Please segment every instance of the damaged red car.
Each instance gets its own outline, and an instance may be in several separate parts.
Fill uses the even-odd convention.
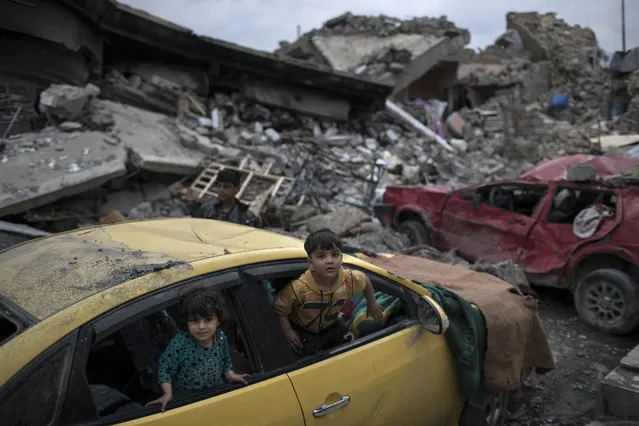
[[[382,223],[393,226],[409,236],[413,245],[428,244],[441,250],[456,249],[461,256],[471,261],[480,260],[495,262],[510,260],[519,264],[533,285],[567,288],[572,291],[579,317],[585,322],[607,333],[624,334],[639,326],[639,176],[628,173],[639,166],[639,159],[601,156],[575,155],[553,160],[525,173],[519,178],[460,188],[449,186],[395,186],[386,188],[382,203],[374,206],[375,215]],[[576,165],[584,166],[593,173],[589,177],[573,178],[567,171]]]

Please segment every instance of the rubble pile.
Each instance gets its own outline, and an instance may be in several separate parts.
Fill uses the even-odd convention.
[[[531,62],[527,60],[519,58],[515,58],[507,61],[503,61],[500,65],[504,65],[496,73],[491,66],[493,64],[479,65],[466,74],[462,76],[458,79],[459,84],[469,86],[474,86],[478,84],[485,86],[490,86],[505,87],[515,85],[522,82],[528,77],[529,73],[534,72]]]
[[[540,14],[536,12],[519,13],[511,12],[507,14],[507,24],[510,31],[517,31],[523,42],[527,56],[535,62],[548,60],[551,65],[551,90],[543,96],[542,100],[547,104],[554,93],[566,93],[570,95],[569,111],[564,112],[563,118],[572,123],[583,123],[591,121],[600,116],[605,93],[610,87],[606,73],[599,65],[601,53],[594,30],[576,25],[570,25],[552,13]]]
[[[353,50],[356,62],[349,62],[345,70],[338,66],[339,70],[348,71],[375,79],[392,81],[393,77],[401,73],[408,64],[440,39],[468,33],[466,29],[458,28],[444,16],[438,18],[420,17],[404,20],[383,15],[375,16],[360,16],[348,12],[325,22],[321,28],[312,30],[302,35],[297,41],[290,43],[282,41],[275,54],[332,66],[337,64],[328,63],[322,52],[325,42],[330,45],[343,44]]]
[[[614,125],[614,129],[621,134],[639,134],[639,70],[636,70],[625,79],[625,80],[629,101],[628,107],[626,111],[618,120]]]

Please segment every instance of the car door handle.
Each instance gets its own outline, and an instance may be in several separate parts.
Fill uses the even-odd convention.
[[[330,404],[324,404],[318,407],[313,410],[313,417],[319,417],[323,416],[340,408],[346,405],[350,402],[350,396],[346,395],[340,398],[337,402]]]

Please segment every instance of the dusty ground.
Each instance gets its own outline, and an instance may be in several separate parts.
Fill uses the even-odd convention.
[[[540,303],[540,313],[555,358],[557,369],[543,376],[532,377],[527,384],[527,388],[514,398],[510,407],[514,411],[506,425],[511,426],[539,426],[544,425],[583,426],[595,419],[595,400],[601,379],[616,366],[622,357],[639,342],[639,330],[623,337],[606,335],[595,331],[578,320],[575,308],[562,292],[536,289],[539,293]]]

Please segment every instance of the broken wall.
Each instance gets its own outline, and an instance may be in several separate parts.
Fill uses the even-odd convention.
[[[444,96],[446,89],[452,87],[457,82],[457,71],[459,67],[459,63],[455,62],[442,62],[427,72],[421,77],[412,83],[407,89],[407,98],[412,99],[418,98],[425,99],[440,99]]]

